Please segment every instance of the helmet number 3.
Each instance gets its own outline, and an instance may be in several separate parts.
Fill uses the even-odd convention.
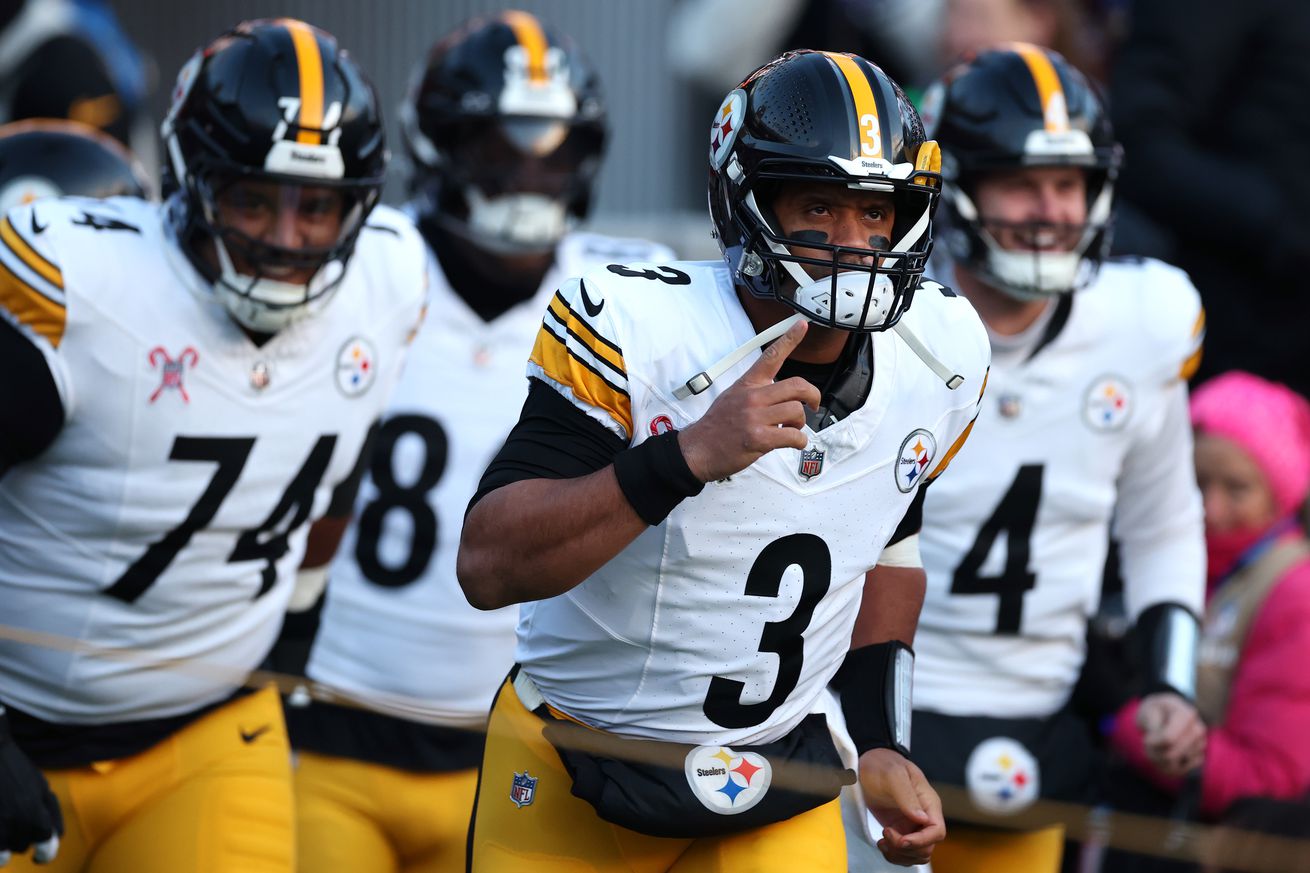
[[[863,114],[860,119],[861,137],[861,152],[864,157],[877,158],[882,157],[882,142],[879,118],[875,113]]]

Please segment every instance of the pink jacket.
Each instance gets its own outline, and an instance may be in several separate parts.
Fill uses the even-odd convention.
[[[1223,725],[1210,729],[1202,774],[1201,813],[1215,819],[1236,799],[1248,796],[1291,798],[1310,790],[1310,562],[1295,566],[1273,587],[1253,621],[1237,666]],[[1124,706],[1116,717],[1111,741],[1116,749],[1141,772],[1164,790],[1177,791],[1181,781],[1162,775],[1146,757],[1136,719],[1138,700]]]

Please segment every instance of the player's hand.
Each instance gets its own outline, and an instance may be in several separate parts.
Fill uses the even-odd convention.
[[[1163,774],[1170,776],[1180,776],[1203,764],[1207,735],[1206,728],[1196,708],[1180,696],[1170,691],[1150,694],[1141,701],[1137,714],[1137,723],[1143,735],[1144,753]]]
[[[947,837],[940,799],[919,768],[895,751],[888,749],[873,749],[861,755],[859,761],[859,781],[868,809],[883,827],[883,835],[876,845],[888,861],[901,866],[912,866],[929,862],[934,847]]]
[[[33,857],[37,863],[48,863],[54,859],[58,851],[59,837],[63,832],[63,822],[58,803],[41,773],[13,741],[4,714],[0,709],[0,866],[6,866],[12,852],[23,852],[34,846]]]
[[[703,482],[717,481],[748,467],[763,455],[777,448],[789,447],[803,449],[809,441],[802,430],[805,424],[805,405],[817,410],[821,399],[819,389],[798,376],[774,383],[781,365],[805,336],[808,323],[801,320],[765,349],[760,358],[730,387],[716,398],[705,415],[679,432],[679,444],[691,472]]]

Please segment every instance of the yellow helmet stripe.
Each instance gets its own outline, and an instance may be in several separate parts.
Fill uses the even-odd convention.
[[[294,19],[285,19],[284,23],[292,38],[299,71],[300,101],[298,124],[302,129],[297,134],[296,141],[303,144],[321,144],[324,112],[324,96],[323,63],[316,35],[312,27],[305,23]]]
[[[1063,133],[1069,130],[1068,114],[1062,86],[1058,75],[1047,53],[1037,46],[1026,43],[1012,43],[1008,47],[1022,58],[1028,67],[1034,81],[1043,115],[1046,130],[1051,133]]]
[[[526,12],[511,10],[502,14],[502,20],[511,27],[519,44],[527,54],[529,79],[533,82],[544,82],[546,78],[545,56],[547,47],[547,40],[539,20],[534,16]]]
[[[858,123],[861,146],[861,156],[868,158],[883,158],[880,120],[876,101],[867,76],[851,56],[833,52],[823,52],[837,67],[845,78],[852,94]]]

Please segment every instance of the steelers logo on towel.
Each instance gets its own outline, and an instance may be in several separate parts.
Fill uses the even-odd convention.
[[[1121,429],[1128,421],[1132,413],[1132,399],[1129,383],[1121,377],[1111,374],[1107,374],[1095,380],[1087,390],[1084,403],[1084,420],[1093,431],[1113,431]]]
[[[913,431],[903,440],[894,471],[897,486],[901,492],[908,493],[918,485],[924,475],[929,471],[931,463],[936,454],[936,443],[933,434],[927,430],[921,428]]]
[[[713,812],[725,815],[738,814],[754,807],[763,799],[771,783],[772,769],[766,758],[754,752],[739,753],[728,747],[718,746],[699,746],[691,750],[685,760],[685,774],[692,791],[705,807]]]
[[[970,755],[966,765],[965,778],[970,797],[978,808],[991,813],[1004,815],[1017,813],[1029,807],[1037,800],[1040,788],[1038,764],[1030,752],[1019,742],[1008,737],[992,737],[980,743]]]
[[[345,343],[338,354],[336,370],[336,380],[341,391],[348,396],[358,396],[366,392],[374,381],[377,364],[376,356],[372,344],[362,337],[354,337]]]

